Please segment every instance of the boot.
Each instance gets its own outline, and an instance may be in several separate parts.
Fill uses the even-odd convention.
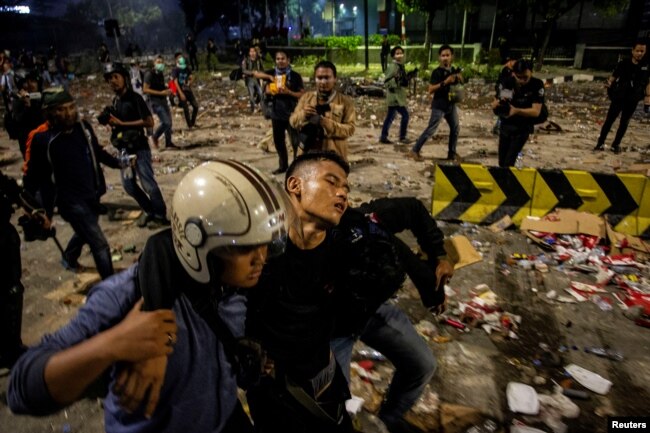
[[[23,297],[24,287],[19,283],[10,288],[8,292],[0,296],[2,302],[0,306],[0,368],[11,368],[16,361],[27,348],[22,344],[21,335]]]

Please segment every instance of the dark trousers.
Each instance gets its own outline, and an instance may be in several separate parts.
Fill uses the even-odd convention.
[[[193,52],[189,54],[189,58],[190,66],[194,72],[195,71],[198,72],[199,70],[199,64],[197,54],[196,52]]]
[[[22,352],[21,330],[23,295],[24,289],[20,281],[22,270],[20,252],[20,238],[14,226],[9,221],[0,222],[0,247],[5,258],[0,273],[0,366],[7,367],[12,365],[16,359]]]
[[[510,167],[514,166],[518,155],[522,150],[529,137],[529,136],[533,129],[532,125],[512,125],[501,123],[499,136],[498,155],[499,167]]]
[[[597,144],[602,147],[613,124],[617,117],[621,114],[621,117],[614,141],[613,140],[611,148],[618,148],[626,131],[632,116],[639,101],[612,101],[608,110],[605,122],[603,124]]]
[[[387,61],[388,55],[386,54],[380,54],[380,58],[381,62],[382,72],[385,72],[387,68]]]
[[[109,245],[98,223],[99,216],[92,203],[81,200],[73,202],[59,203],[59,210],[62,217],[72,226],[74,233],[67,246],[64,252],[64,259],[72,266],[74,266],[81,254],[82,248],[84,244],[88,244],[94,259],[98,272],[103,280],[114,273],[111,257]]]
[[[192,91],[188,90],[183,92],[186,98],[185,102],[179,100],[179,106],[183,109],[186,122],[188,127],[190,128],[194,126],[198,112],[199,106],[197,101]],[[190,116],[189,105],[193,106],[192,107],[192,112]]]
[[[288,168],[288,153],[286,145],[285,131],[288,131],[292,148],[294,152],[294,159],[296,154],[298,146],[298,134],[290,125],[288,120],[272,119],[272,127],[274,143],[279,160],[279,168],[284,169]]]
[[[409,120],[409,114],[407,108],[403,106],[389,106],[383,125],[380,139],[386,140],[388,137],[389,130],[394,120],[397,112],[401,116],[399,138],[404,139],[406,138]]]

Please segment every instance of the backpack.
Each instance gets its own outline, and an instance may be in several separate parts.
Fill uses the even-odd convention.
[[[232,70],[230,74],[229,75],[230,80],[233,81],[237,81],[242,79],[243,77],[243,72],[241,67],[238,68],[233,70]]]

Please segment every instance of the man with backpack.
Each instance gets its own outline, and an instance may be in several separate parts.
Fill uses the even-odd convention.
[[[509,167],[514,166],[518,156],[534,129],[534,125],[545,121],[548,115],[544,102],[545,89],[542,80],[532,77],[533,63],[529,60],[520,59],[514,64],[512,77],[500,85],[496,96],[492,103],[493,110],[501,119],[499,135],[498,162],[500,167]]]
[[[255,107],[262,102],[263,94],[259,79],[254,76],[254,72],[263,72],[264,68],[262,60],[259,56],[258,49],[254,46],[249,47],[249,55],[241,62],[241,69],[249,95],[251,113],[255,112]]]

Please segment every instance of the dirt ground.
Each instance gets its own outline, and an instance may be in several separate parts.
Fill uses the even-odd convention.
[[[452,304],[467,297],[470,290],[479,284],[486,284],[495,292],[503,309],[523,317],[515,340],[494,337],[477,328],[465,333],[444,325],[434,326],[441,342],[429,341],[438,361],[438,369],[412,420],[431,431],[441,431],[438,426],[445,422],[445,432],[462,431],[488,417],[506,426],[516,419],[546,431],[552,431],[540,418],[520,416],[509,411],[504,390],[511,380],[533,385],[538,392],[552,391],[552,381],[565,380],[561,366],[574,363],[599,374],[613,382],[612,390],[604,396],[589,392],[589,400],[575,400],[582,412],[577,419],[565,420],[571,432],[606,432],[606,415],[650,415],[650,332],[623,317],[618,309],[602,312],[594,303],[562,304],[547,299],[543,294],[550,290],[563,291],[571,280],[589,281],[589,277],[553,266],[547,275],[510,266],[508,275],[503,275],[504,264],[512,253],[538,254],[540,250],[515,230],[495,234],[482,227],[441,222],[446,235],[462,233],[479,246],[483,261],[459,270],[451,281]],[[269,140],[270,123],[259,114],[248,113],[246,91],[241,81],[234,83],[211,76],[199,80],[197,95],[201,108],[196,128],[188,132],[180,110],[174,110],[174,140],[181,150],[154,151],[154,169],[168,206],[175,187],[185,172],[202,162],[217,158],[234,158],[247,161],[268,174],[278,166],[275,152],[261,149]],[[548,88],[549,119],[561,126],[561,133],[539,129],[524,148],[524,165],[534,167],[576,169],[608,173],[650,160],[650,136],[647,119],[641,109],[635,115],[623,141],[624,153],[592,152],[608,106],[602,84],[593,82],[556,84]],[[350,175],[352,206],[377,197],[416,196],[430,209],[435,163],[445,163],[448,127],[443,124],[435,137],[423,147],[424,163],[405,159],[406,146],[378,144],[379,132],[385,113],[383,98],[356,97],[357,130],[349,142],[352,171]],[[76,275],[64,270],[59,263],[60,255],[53,241],[22,244],[23,282],[26,286],[22,337],[27,344],[35,344],[44,333],[54,331],[72,317],[83,300],[83,289],[95,275]],[[151,231],[135,227],[137,206],[120,185],[118,171],[105,168],[108,190],[102,201],[112,211],[100,221],[114,253],[116,268],[125,269],[136,259]],[[464,162],[496,166],[497,139],[491,132],[495,119],[488,107],[494,85],[475,82],[467,86],[468,97],[460,107],[461,131],[457,150]],[[37,418],[12,415],[4,402],[7,374],[0,376],[0,430],[8,432],[97,432],[103,430],[101,399],[86,399],[53,416]],[[102,143],[108,143],[108,132],[93,119],[103,106],[111,102],[110,90],[99,77],[86,77],[71,85],[82,114],[92,121]],[[411,117],[409,136],[414,140],[425,127],[430,113],[422,86],[408,104]],[[9,140],[4,131],[0,137],[2,172],[18,178],[21,162],[17,144]],[[435,322],[420,304],[409,280],[396,300],[415,321]],[[584,352],[585,347],[610,347],[624,353],[624,361],[614,361]],[[72,230],[59,216],[54,218],[59,240],[65,245]],[[544,356],[539,343],[545,343],[560,361],[556,366],[537,361]],[[375,366],[383,377],[375,385],[378,390],[386,381],[387,362]],[[79,262],[91,268],[93,261],[87,249]],[[397,140],[398,118],[391,129],[391,138]],[[413,239],[406,234],[403,238],[415,247]],[[366,397],[377,393],[366,390]]]

